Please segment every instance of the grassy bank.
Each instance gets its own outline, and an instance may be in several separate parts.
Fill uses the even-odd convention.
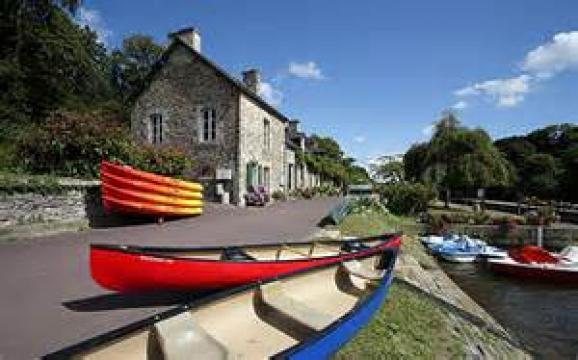
[[[485,330],[454,314],[451,309],[441,306],[439,302],[404,283],[396,281],[392,286],[387,300],[368,325],[348,344],[335,356],[338,359],[458,359],[470,357],[478,352],[479,344],[498,358],[522,358],[521,353]],[[397,228],[411,222],[413,219],[380,214],[348,216],[339,227],[345,235],[370,235]],[[416,238],[405,236],[401,252],[412,256],[426,273],[429,269],[438,269],[435,260],[429,256]]]

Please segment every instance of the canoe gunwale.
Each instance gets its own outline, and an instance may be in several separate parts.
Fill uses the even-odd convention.
[[[91,249],[95,249],[120,252],[124,254],[133,255],[155,257],[177,261],[196,262],[229,263],[243,263],[244,265],[257,264],[277,263],[300,262],[309,262],[317,260],[325,260],[335,258],[341,258],[345,260],[351,260],[351,258],[362,258],[362,256],[370,256],[388,247],[389,243],[398,238],[402,234],[385,234],[383,235],[354,239],[354,241],[363,242],[382,240],[380,244],[354,252],[340,253],[334,255],[311,257],[288,259],[266,260],[260,260],[256,259],[251,261],[230,259],[209,259],[198,257],[188,257],[176,256],[172,254],[163,254],[163,252],[170,253],[204,251],[222,251],[231,246],[215,247],[200,247],[196,248],[168,247],[151,247],[128,245],[102,244],[90,244]],[[284,245],[309,245],[316,242],[306,241],[308,242],[299,242],[268,244],[234,245],[234,247],[260,247],[275,248]],[[345,241],[336,240],[332,241],[324,241],[321,243],[338,245],[347,243]]]
[[[386,272],[376,288],[370,295],[360,299],[350,310],[346,312],[339,318],[333,322],[321,331],[317,333],[313,336],[283,351],[272,356],[271,358],[276,360],[285,359],[298,352],[302,349],[314,344],[322,338],[330,334],[339,328],[344,323],[348,321],[364,308],[373,300],[380,295],[379,292],[379,287],[385,286],[385,287],[389,288],[394,275],[394,270],[392,265],[390,268],[386,269]],[[391,264],[395,264],[395,260],[394,262]]]
[[[100,334],[60,350],[55,351],[42,356],[42,359],[68,359],[91,349],[108,343],[116,339],[136,332],[163,320],[180,314],[184,312],[225,298],[230,296],[251,290],[256,290],[259,286],[267,284],[307,272],[318,271],[322,269],[338,266],[342,263],[352,259],[344,259],[339,261],[325,264],[310,268],[301,269],[263,280],[231,288],[221,290],[185,304],[178,305],[172,308],[150,316],[124,326],[119,327],[108,332]],[[377,292],[377,289],[373,294],[359,300],[355,306],[321,332],[316,335],[315,339],[326,333],[329,329],[333,329],[344,319],[351,316],[371,300]],[[380,286],[393,277],[393,266],[395,262],[393,260],[380,283]],[[401,244],[399,243],[395,246],[382,248],[379,252],[383,254],[390,251],[396,258]],[[392,242],[396,240],[400,241],[402,234],[393,234],[388,243]],[[295,346],[273,356],[276,357],[295,348]],[[376,254],[369,254],[359,259],[374,256]],[[381,236],[368,237],[371,238],[377,238]]]

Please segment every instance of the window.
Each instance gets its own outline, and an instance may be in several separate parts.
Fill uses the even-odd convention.
[[[270,189],[270,171],[269,167],[264,167],[264,183],[263,185],[268,192]]]
[[[288,166],[287,181],[287,186],[289,190],[293,189],[293,172],[294,166],[293,164],[289,164]]]
[[[268,119],[264,119],[263,136],[263,145],[265,150],[268,151],[270,150],[270,144],[271,146],[270,140],[271,142],[270,126],[270,122]]]
[[[254,162],[250,162],[246,164],[246,185],[247,191],[251,191],[255,186],[257,169],[257,164]]]
[[[163,120],[162,115],[158,113],[155,113],[150,115],[151,129],[151,137],[150,139],[151,143],[156,144],[161,144],[163,140]]]
[[[212,142],[216,141],[216,113],[215,109],[211,108],[205,108],[202,112],[202,131],[201,138],[202,142]]]

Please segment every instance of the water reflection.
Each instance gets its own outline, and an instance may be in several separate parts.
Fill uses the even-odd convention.
[[[526,347],[539,358],[558,359],[578,359],[578,289],[567,287],[559,287],[552,284],[521,281],[492,274],[483,264],[455,264],[443,263],[442,266],[458,285],[515,335],[519,338]]]

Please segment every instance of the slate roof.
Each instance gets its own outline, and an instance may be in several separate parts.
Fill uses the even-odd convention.
[[[287,123],[290,119],[278,110],[264,100],[258,95],[246,86],[244,83],[228,73],[223,69],[204,55],[198,52],[177,36],[172,37],[172,42],[154,66],[150,73],[149,73],[142,89],[135,93],[134,98],[138,97],[146,88],[155,75],[162,67],[166,62],[170,54],[178,45],[182,45],[198,58],[201,62],[215,70],[218,74],[224,78],[234,86],[242,93],[253,100],[263,108],[276,116],[281,120]]]

